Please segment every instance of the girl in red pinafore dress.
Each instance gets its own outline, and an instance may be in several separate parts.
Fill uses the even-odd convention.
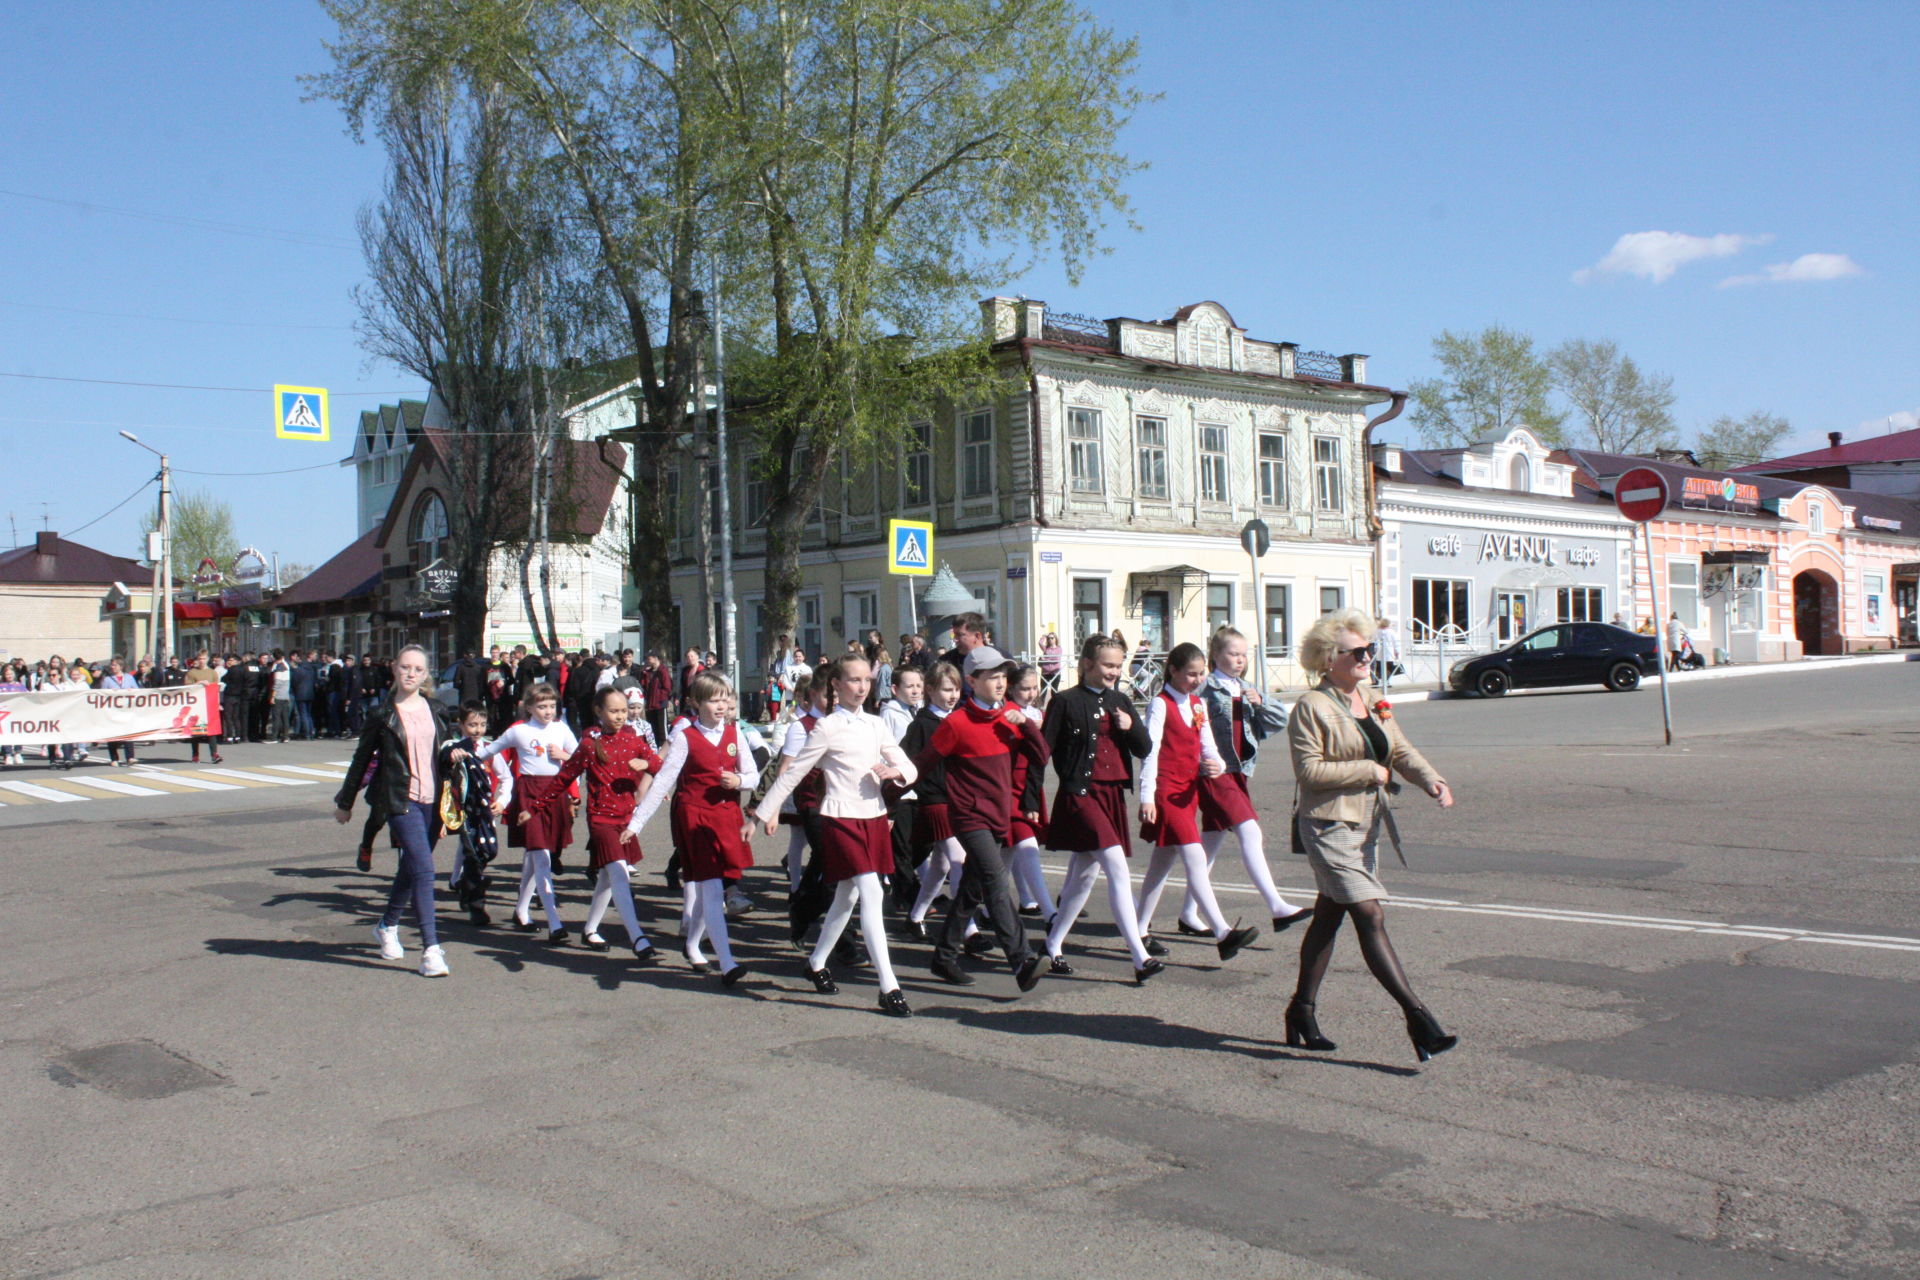
[[[704,670],[691,680],[688,693],[697,718],[672,736],[658,778],[628,823],[627,830],[636,837],[663,802],[670,798],[670,820],[674,843],[682,858],[684,948],[688,966],[698,973],[713,972],[700,947],[703,938],[712,940],[724,985],[731,987],[747,973],[735,962],[725,922],[726,882],[738,880],[753,858],[743,835],[742,797],[756,785],[760,773],[734,722],[732,688],[723,675]]]
[[[589,873],[596,879],[582,940],[588,948],[603,952],[609,946],[598,930],[610,903],[617,906],[637,962],[652,963],[658,955],[640,927],[631,892],[631,866],[643,857],[637,838],[626,831],[642,790],[662,767],[662,762],[635,727],[627,723],[630,709],[626,693],[610,684],[596,691],[594,703],[599,724],[589,729],[556,778],[564,786],[584,774],[587,780]]]
[[[560,921],[553,885],[553,867],[563,849],[571,843],[573,819],[568,787],[555,781],[558,772],[579,742],[571,729],[557,718],[558,694],[552,685],[538,682],[528,688],[522,705],[525,716],[476,754],[477,760],[493,759],[496,776],[495,812],[508,814],[509,847],[524,849],[520,888],[514,916],[515,927],[524,933],[536,929],[528,916],[532,898],[538,893],[545,913],[549,943],[560,944],[570,936]]]
[[[1047,812],[1044,788],[1044,768],[1032,768],[1026,756],[1015,752],[1013,760],[1013,801],[1005,856],[1013,874],[1023,914],[1036,915],[1050,922],[1056,911],[1056,902],[1047,885],[1039,855],[1040,844],[1046,839]],[[1009,684],[1008,701],[1024,711],[1034,710],[1043,685],[1038,667],[1021,666],[1013,675]]]
[[[1220,958],[1227,961],[1258,934],[1257,929],[1228,926],[1213,893],[1198,824],[1201,777],[1221,775],[1226,770],[1207,722],[1204,703],[1197,692],[1207,676],[1207,657],[1195,644],[1179,644],[1168,657],[1164,689],[1148,705],[1147,726],[1151,747],[1141,771],[1140,796],[1141,836],[1155,845],[1136,908],[1142,930],[1150,935],[1152,916],[1169,871],[1177,859],[1183,864],[1191,897],[1215,937]]]

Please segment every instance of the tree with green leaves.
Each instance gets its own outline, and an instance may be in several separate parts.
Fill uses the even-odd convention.
[[[232,565],[242,546],[235,532],[230,504],[205,491],[192,490],[174,492],[169,499],[170,555],[173,580],[182,589],[188,588],[206,560],[213,561],[219,576],[218,585],[230,585]],[[140,544],[144,552],[148,534],[158,529],[158,505],[144,516]]]
[[[1554,348],[1546,357],[1553,384],[1576,413],[1583,443],[1603,452],[1639,453],[1672,446],[1678,437],[1671,411],[1675,398],[1670,375],[1645,373],[1610,340],[1571,339]]]
[[[1757,411],[1737,420],[1728,415],[1718,416],[1698,431],[1694,449],[1695,457],[1703,468],[1719,470],[1764,461],[1776,455],[1779,446],[1791,433],[1791,425],[1785,418],[1763,411]]]
[[[1430,448],[1458,446],[1505,434],[1516,427],[1526,427],[1547,444],[1559,444],[1565,414],[1554,409],[1548,400],[1555,380],[1547,361],[1535,352],[1532,337],[1494,324],[1478,333],[1458,334],[1445,330],[1433,343],[1434,355],[1444,372],[1441,378],[1414,381],[1410,388],[1415,405],[1408,418]]]

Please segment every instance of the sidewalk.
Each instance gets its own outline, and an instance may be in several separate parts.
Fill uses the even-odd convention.
[[[1731,664],[1690,671],[1668,673],[1668,679],[1676,685],[1709,680],[1828,671],[1842,668],[1904,662],[1920,662],[1920,649],[1861,654],[1810,657],[1788,662],[1760,664]],[[1455,693],[1443,685],[1396,683],[1388,692],[1389,699],[1406,702],[1471,697],[1478,695]],[[1528,693],[1557,691],[1549,690],[1514,690],[1505,697],[1523,696]],[[1656,686],[1658,676],[1648,676],[1643,683],[1643,689]]]

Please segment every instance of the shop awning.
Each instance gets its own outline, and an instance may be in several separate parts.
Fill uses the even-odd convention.
[[[223,605],[215,601],[175,601],[173,615],[176,621],[208,621],[237,616],[240,611],[236,608]]]
[[[1209,576],[1206,571],[1187,563],[1132,571],[1129,575],[1129,582],[1159,585],[1178,583],[1182,584],[1196,580],[1205,581]]]
[[[1770,553],[1764,550],[1723,550],[1703,552],[1702,557],[1702,565],[1764,565],[1769,563],[1771,558]]]

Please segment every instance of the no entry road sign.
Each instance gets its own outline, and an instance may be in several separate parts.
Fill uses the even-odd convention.
[[[1620,476],[1615,487],[1615,502],[1622,515],[1630,521],[1643,524],[1657,517],[1668,506],[1669,494],[1665,479],[1656,471],[1649,468],[1634,468]]]

